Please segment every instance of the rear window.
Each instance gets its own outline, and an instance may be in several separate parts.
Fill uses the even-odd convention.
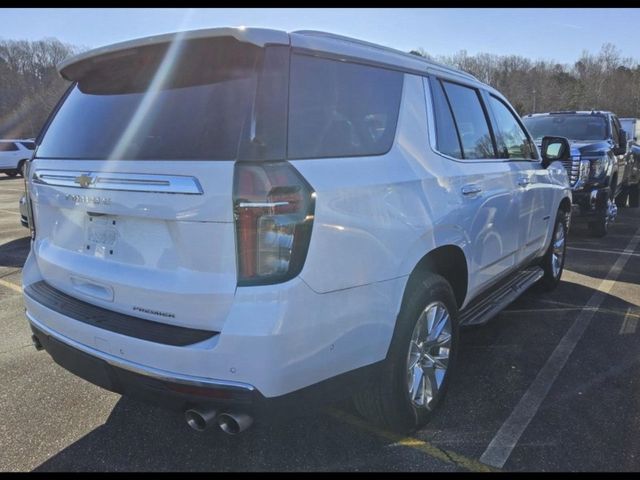
[[[38,151],[39,157],[79,159],[127,159],[136,160],[159,159],[186,160],[197,159],[220,160],[237,158],[241,135],[247,134],[254,104],[259,65],[263,62],[264,49],[240,43],[229,37],[213,41],[195,40],[173,49],[166,45],[140,48],[100,62],[92,70],[84,72],[69,94],[45,133]]]
[[[33,142],[20,142],[21,145],[26,148],[30,150],[34,150],[35,148],[35,143]]]
[[[299,54],[292,54],[291,65],[289,106],[288,158],[309,158],[378,155],[386,153],[392,146],[395,134],[402,91],[403,73],[374,67]]]

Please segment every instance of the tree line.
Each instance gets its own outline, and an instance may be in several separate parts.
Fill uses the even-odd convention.
[[[45,39],[36,41],[0,40],[0,138],[31,138],[36,136],[53,108],[70,83],[61,78],[57,72],[56,65],[69,56],[79,51],[77,47],[63,43],[56,39]]]
[[[421,48],[409,52],[437,62],[457,68],[472,74],[481,81],[490,85],[505,95],[520,115],[531,113],[564,110],[609,110],[623,117],[640,117],[640,65],[637,60],[629,57],[623,57],[618,49],[611,43],[605,43],[596,55],[585,50],[573,64],[563,64],[548,60],[533,60],[519,55],[499,55],[483,53],[470,55],[464,50],[452,55],[431,56]]]
[[[520,115],[535,112],[562,110],[588,110],[593,109],[610,110],[622,117],[640,117],[640,63],[635,59],[623,56],[613,44],[606,43],[596,55],[585,51],[573,64],[563,64],[548,60],[533,60],[519,55],[499,55],[483,53],[470,55],[464,50],[452,55],[434,57],[420,47],[411,53],[469,72],[480,80],[494,87],[506,96]],[[37,41],[0,40],[0,138],[30,138],[36,136],[68,84],[57,72],[56,65],[67,57],[81,51],[79,47],[63,43],[56,39],[44,39]]]

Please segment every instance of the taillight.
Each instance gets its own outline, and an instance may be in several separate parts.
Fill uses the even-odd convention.
[[[233,200],[236,231],[238,270],[238,286],[280,283],[295,277],[301,270],[307,254],[312,228],[315,204],[315,193],[311,187],[293,166],[287,162],[270,162],[252,163],[238,162],[235,167]]]
[[[25,162],[23,169],[23,177],[25,192],[25,197],[27,209],[27,215],[28,225],[30,232],[32,240],[36,239],[35,238],[35,225],[32,204],[30,196],[29,187],[29,183],[30,167],[31,161],[29,160]]]

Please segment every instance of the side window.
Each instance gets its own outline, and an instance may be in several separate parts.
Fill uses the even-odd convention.
[[[463,149],[463,157],[469,159],[477,159],[496,158],[493,141],[479,95],[476,89],[445,81],[442,82],[451,107]]]
[[[294,53],[291,58],[288,133],[288,158],[310,158],[377,155],[386,153],[393,145],[400,104],[404,74],[396,71]]]
[[[433,102],[433,107],[435,119],[436,145],[437,151],[454,158],[463,159],[462,150],[458,134],[450,107],[440,81],[431,77],[430,82],[431,91]]]
[[[14,143],[10,142],[0,142],[0,151],[16,151],[19,149],[18,148]]]
[[[489,100],[490,107],[494,115],[495,123],[494,130],[499,158],[522,159],[537,159],[535,150],[523,129],[512,113],[502,100],[490,95]]]

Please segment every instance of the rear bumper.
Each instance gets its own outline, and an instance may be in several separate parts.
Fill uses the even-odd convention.
[[[32,331],[42,346],[56,363],[72,373],[96,385],[108,390],[172,409],[186,409],[191,406],[207,404],[224,405],[242,405],[250,408],[260,403],[264,398],[253,386],[241,383],[177,374],[155,369],[124,360],[94,349],[57,334],[27,314]]]
[[[56,363],[77,376],[102,388],[171,410],[182,411],[195,407],[209,407],[242,411],[256,415],[303,415],[318,407],[347,398],[379,378],[384,361],[374,363],[336,376],[308,387],[277,397],[266,398],[251,385],[233,382],[178,375],[127,362],[60,336],[28,316],[32,332],[40,345],[53,359]]]

